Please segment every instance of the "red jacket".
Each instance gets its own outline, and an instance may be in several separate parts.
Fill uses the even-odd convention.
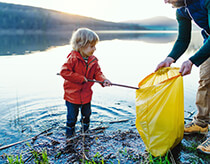
[[[91,88],[94,83],[92,82],[85,82],[84,77],[85,77],[92,80],[94,79],[99,81],[103,81],[106,79],[102,72],[100,67],[98,63],[98,59],[94,56],[89,56],[87,64],[85,61],[82,57],[80,53],[76,51],[73,51],[68,55],[67,60],[63,65],[61,69],[60,74],[65,80],[64,81],[64,98],[65,100],[75,104],[85,104],[90,102],[92,97],[92,92]]]

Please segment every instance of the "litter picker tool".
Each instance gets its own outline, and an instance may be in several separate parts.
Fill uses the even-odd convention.
[[[138,89],[140,88],[136,87],[125,85],[113,83],[111,83],[112,86],[116,86],[128,88],[133,89]],[[98,83],[103,84],[103,82],[95,80],[88,79],[89,82],[94,82]],[[58,75],[60,75],[60,73],[55,74]]]
[[[131,86],[119,84],[113,83],[111,83],[112,86],[116,86],[128,88],[133,89],[139,89],[139,88]],[[103,82],[95,80],[92,80],[88,79],[89,82],[94,82],[98,83],[103,84]]]

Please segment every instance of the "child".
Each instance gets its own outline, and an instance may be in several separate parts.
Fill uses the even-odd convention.
[[[105,77],[101,71],[97,58],[93,54],[96,49],[95,45],[99,40],[98,35],[93,31],[89,29],[85,28],[80,28],[74,32],[71,38],[70,43],[73,49],[67,57],[67,61],[63,65],[59,74],[65,79],[64,84],[64,99],[66,100],[67,112],[67,122],[66,133],[67,137],[72,136],[75,132],[75,126],[77,118],[79,112],[79,108],[81,108],[81,113],[82,119],[81,117],[82,129],[83,131],[87,131],[89,127],[91,111],[91,104],[92,92],[91,88],[94,83],[92,82],[88,82],[88,79],[95,80],[103,82],[102,86],[110,86],[111,82],[107,79]]]

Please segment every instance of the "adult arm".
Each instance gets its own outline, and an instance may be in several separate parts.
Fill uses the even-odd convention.
[[[208,38],[205,42],[203,46],[196,52],[194,56],[190,57],[190,59],[184,62],[183,63],[181,67],[179,72],[183,75],[182,76],[186,75],[191,73],[192,65],[195,64],[197,66],[199,66],[206,60],[210,57],[210,37],[208,37]],[[205,5],[208,10],[208,18],[209,28],[210,26],[210,0],[206,0],[205,3]]]
[[[176,62],[181,55],[185,52],[189,45],[191,38],[191,20],[184,17],[180,16],[178,12],[176,12],[176,18],[178,22],[178,36],[176,41],[172,49],[172,50],[168,56],[174,59],[174,62]]]
[[[206,60],[210,57],[210,35],[203,45],[193,56],[189,58],[190,61],[197,66],[199,66]],[[205,3],[205,5],[208,11],[208,17],[209,29],[210,27],[210,0],[206,0]]]
[[[191,20],[180,16],[178,12],[176,12],[176,18],[178,22],[178,36],[176,41],[171,51],[164,61],[163,61],[157,66],[155,71],[156,71],[160,68],[164,67],[168,67],[174,62],[185,52],[189,45],[191,38]]]

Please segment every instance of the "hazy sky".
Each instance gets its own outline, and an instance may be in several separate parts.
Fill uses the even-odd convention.
[[[175,18],[175,10],[169,5],[164,3],[164,0],[0,0],[0,2],[12,3],[33,6],[62,11],[74,14],[86,16],[104,20],[117,22],[121,21],[130,20],[140,20],[152,17],[159,16],[165,16],[171,18]]]

